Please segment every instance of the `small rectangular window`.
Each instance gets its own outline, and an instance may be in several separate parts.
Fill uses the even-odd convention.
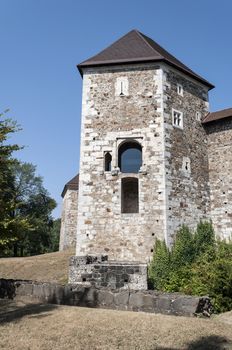
[[[181,84],[177,84],[177,91],[178,95],[184,96],[183,95],[183,86]]]
[[[179,111],[173,109],[172,112],[172,122],[173,126],[178,128],[183,129],[183,113]]]
[[[197,111],[196,114],[196,120],[200,122],[201,120],[201,112]]]

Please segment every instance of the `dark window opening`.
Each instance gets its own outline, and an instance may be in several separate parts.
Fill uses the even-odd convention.
[[[138,179],[136,178],[124,178],[122,179],[121,190],[121,212],[124,213],[138,213],[139,211],[139,202],[138,183]]]
[[[112,156],[111,155],[108,151],[107,153],[105,153],[104,161],[105,163],[105,171],[111,171]]]
[[[136,142],[124,142],[120,147],[118,153],[118,165],[120,169],[121,172],[126,173],[138,173],[140,168],[142,165],[142,148],[140,144]]]

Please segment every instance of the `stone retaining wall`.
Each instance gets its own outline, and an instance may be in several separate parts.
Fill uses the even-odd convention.
[[[97,287],[106,287],[112,289],[117,289],[119,288],[140,290],[141,289],[147,290],[147,264],[143,264],[138,262],[128,262],[108,261],[108,255],[102,255],[96,256],[92,255],[85,256],[71,256],[69,264],[69,283],[73,284],[77,283],[81,283],[85,285],[91,285]]]
[[[212,308],[208,297],[198,297],[182,295],[177,293],[163,293],[155,291],[141,291],[117,289],[113,290],[105,288],[97,288],[92,286],[74,285],[62,285],[51,283],[46,283],[29,281],[0,279],[0,298],[17,299],[28,299],[48,303],[66,305],[89,307],[112,309],[118,310],[139,311],[172,315],[187,316],[193,316],[197,314],[201,314],[209,316]]]

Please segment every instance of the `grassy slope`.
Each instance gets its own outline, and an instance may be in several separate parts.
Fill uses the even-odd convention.
[[[10,317],[3,319],[0,311],[0,349],[15,350],[27,349],[34,350],[48,350],[52,349],[59,350],[73,349],[77,350],[92,349],[107,350],[121,349],[130,350],[134,349],[141,350],[155,349],[164,350],[170,349],[201,350],[232,349],[232,330],[231,325],[222,323],[217,320],[210,320],[131,312],[93,309],[52,305],[26,305],[21,302],[21,305],[17,304],[13,312],[13,307],[9,308]]]
[[[74,255],[74,250],[66,250],[68,251],[51,253],[31,257],[15,258],[0,258],[0,278],[24,279],[28,280],[47,281],[61,283],[66,283],[68,279],[68,265],[70,256]]]

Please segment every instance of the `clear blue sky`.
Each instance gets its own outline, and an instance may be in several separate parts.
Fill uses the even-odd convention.
[[[211,110],[232,107],[232,27],[231,23],[232,1],[226,0],[116,0],[0,0],[0,47],[1,51],[0,78],[0,111],[10,108],[12,112],[8,115],[17,120],[23,129],[13,140],[27,147],[17,155],[21,160],[34,163],[38,172],[44,179],[44,185],[59,204],[53,215],[60,216],[61,203],[60,194],[65,183],[77,173],[79,165],[79,158],[81,99],[81,78],[76,68],[77,64],[95,54],[132,29],[137,29],[152,38],[196,72],[214,84],[216,88],[210,94]]]

